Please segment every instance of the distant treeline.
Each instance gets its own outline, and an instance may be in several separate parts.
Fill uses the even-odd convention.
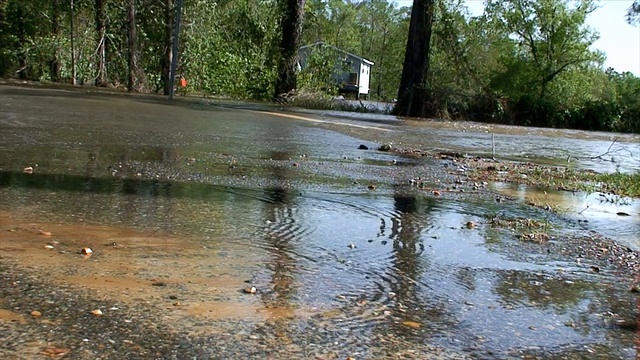
[[[471,17],[463,2],[454,0],[432,0],[433,24],[429,54],[429,67],[425,82],[417,91],[423,92],[430,115],[454,120],[463,119],[498,123],[640,133],[640,77],[603,68],[604,54],[589,48],[597,38],[596,32],[585,25],[586,18],[596,6],[593,0],[487,0],[484,15]],[[0,76],[33,80],[106,86],[144,92],[168,92],[172,37],[176,7],[174,0],[0,0]],[[281,59],[282,19],[290,0],[184,0],[178,67],[178,73],[186,78],[188,92],[252,99],[272,99],[278,79],[278,64]],[[370,99],[388,101],[397,98],[403,66],[411,13],[410,8],[399,8],[383,0],[297,0],[305,5],[301,45],[322,41],[373,61]],[[305,70],[298,78],[298,89],[331,94],[338,87],[326,86],[334,65],[327,62]],[[638,19],[631,7],[629,21],[634,24]],[[620,21],[625,21],[625,14],[620,14]]]

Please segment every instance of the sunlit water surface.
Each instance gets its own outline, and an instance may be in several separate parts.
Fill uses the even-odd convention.
[[[407,159],[400,167],[391,154],[357,150],[358,144],[375,144],[309,124],[244,110],[168,105],[161,102],[69,96],[63,93],[40,93],[31,89],[6,91],[0,116],[0,211],[6,212],[7,230],[29,228],[21,222],[55,224],[80,231],[88,224],[146,232],[144,243],[163,253],[131,251],[136,278],[211,279],[225,277],[218,287],[232,286],[232,292],[193,290],[187,301],[193,314],[204,315],[202,309],[226,309],[220,312],[246,321],[265,309],[289,309],[292,316],[320,315],[319,324],[343,339],[390,333],[460,351],[503,357],[525,350],[566,351],[604,345],[603,357],[634,358],[633,334],[603,325],[602,316],[626,305],[626,300],[610,296],[612,277],[605,273],[595,276],[586,265],[571,260],[550,262],[522,249],[515,234],[491,226],[490,219],[500,214],[513,218],[545,219],[561,231],[580,231],[582,224],[573,227],[570,221],[518,201],[497,203],[492,196],[438,197],[406,187],[410,178],[438,164]],[[550,141],[535,137],[506,137],[493,139],[504,156],[552,158],[606,148],[610,142],[601,141],[596,149],[591,141],[561,140],[546,150],[539,145]],[[426,130],[404,125],[375,124],[398,137],[402,130],[423,138],[427,145],[484,149],[491,148],[491,135]],[[496,185],[495,190],[524,198],[517,189]],[[590,216],[597,228],[615,216]],[[241,289],[247,284],[258,288],[257,296],[246,296]],[[106,246],[76,235],[76,239],[96,248]],[[625,237],[637,233],[637,224],[630,220]],[[619,205],[621,209],[637,215],[636,205]],[[120,258],[116,256],[108,268],[115,275]],[[123,240],[135,251],[136,235]],[[22,172],[24,166],[35,167],[32,175]],[[371,183],[381,184],[375,191],[366,187]],[[109,229],[98,237],[109,240]],[[626,143],[634,152],[639,144]]]

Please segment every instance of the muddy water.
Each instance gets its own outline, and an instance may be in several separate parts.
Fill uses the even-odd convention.
[[[197,334],[215,332],[214,322],[224,320],[248,326],[273,319],[321,330],[325,338],[367,359],[390,344],[384,339],[401,338],[410,349],[429,343],[467,357],[510,358],[530,354],[544,358],[555,356],[635,359],[634,332],[616,325],[635,320],[635,298],[627,291],[631,278],[588,257],[560,256],[560,237],[544,244],[524,243],[509,229],[492,226],[491,219],[497,216],[519,219],[544,219],[551,234],[581,230],[579,223],[517,201],[496,202],[492,193],[473,193],[467,196],[434,196],[406,185],[419,175],[433,185],[448,179],[433,173],[442,165],[426,160],[397,159],[382,152],[356,150],[359,144],[376,145],[352,136],[358,131],[403,134],[403,129],[387,124],[358,123],[356,128],[339,119],[302,119],[188,103],[170,104],[150,98],[114,97],[17,88],[1,88],[0,135],[0,261],[13,261],[33,271],[45,273],[51,281],[91,291],[95,297],[123,304],[147,304],[179,331]],[[5,308],[1,318],[18,319],[29,314],[14,314]],[[84,246],[94,249],[90,257],[79,253]],[[25,166],[33,166],[33,173],[23,173]],[[243,290],[255,286],[255,295]],[[418,350],[416,358],[429,358]]]

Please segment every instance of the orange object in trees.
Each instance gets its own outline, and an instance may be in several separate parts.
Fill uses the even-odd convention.
[[[180,86],[182,87],[186,87],[187,85],[187,80],[183,77],[181,77],[180,80]]]

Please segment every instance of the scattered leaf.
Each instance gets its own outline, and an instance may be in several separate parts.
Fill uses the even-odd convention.
[[[103,313],[100,309],[95,309],[97,310],[92,310],[90,313],[95,316],[99,316],[104,314]]]
[[[60,359],[70,352],[70,349],[65,348],[47,347],[47,348],[39,353],[42,355],[47,356],[56,359]]]
[[[34,317],[38,317],[42,316],[42,313],[36,310],[35,310],[31,312],[31,315]]]
[[[53,246],[49,244],[48,244],[43,247],[46,249],[54,249],[54,246]]]
[[[47,231],[39,230],[39,234],[43,236],[51,236],[52,234],[52,233]]]
[[[412,328],[417,329],[421,327],[422,325],[421,323],[412,321],[405,321],[401,323],[403,324],[402,325]]]

